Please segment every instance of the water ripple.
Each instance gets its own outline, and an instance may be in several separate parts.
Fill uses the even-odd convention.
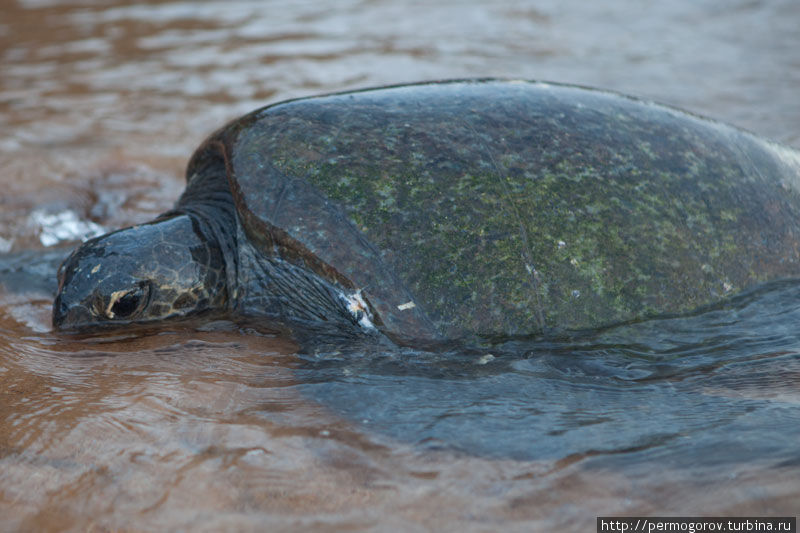
[[[800,336],[795,332],[800,315],[800,282],[773,283],[712,309],[689,316],[658,319],[616,327],[563,340],[510,341],[491,351],[496,358],[480,366],[477,356],[456,352],[448,354],[387,354],[371,359],[342,356],[338,360],[309,358],[299,373],[307,394],[373,431],[383,432],[393,438],[489,456],[535,459],[573,456],[625,456],[627,461],[653,459],[688,466],[709,461],[715,464],[770,458],[776,463],[794,456],[793,442],[799,437],[796,421],[800,414],[796,376],[800,361]]]

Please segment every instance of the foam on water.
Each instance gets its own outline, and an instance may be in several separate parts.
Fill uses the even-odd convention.
[[[42,244],[47,247],[52,246],[64,241],[85,240],[107,233],[107,229],[91,221],[80,219],[74,211],[66,210],[53,213],[45,211],[37,210],[30,214],[30,221],[41,228],[39,238]]]

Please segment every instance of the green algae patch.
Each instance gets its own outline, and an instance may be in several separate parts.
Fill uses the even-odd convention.
[[[800,196],[784,183],[797,181],[797,170],[782,163],[767,144],[746,133],[664,107],[598,91],[535,83],[486,81],[407,86],[299,100],[266,108],[220,134],[230,151],[231,177],[249,212],[268,227],[286,233],[298,261],[362,291],[388,330],[400,336],[440,338],[527,334],[551,330],[587,328],[659,314],[684,312],[716,301],[763,281],[799,274]]]

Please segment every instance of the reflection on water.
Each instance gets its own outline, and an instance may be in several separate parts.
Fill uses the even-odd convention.
[[[605,513],[790,513],[797,508],[800,337],[796,330],[800,283],[780,282],[703,313],[614,327],[561,340],[514,340],[487,351],[342,353],[319,356],[295,355],[296,346],[248,324],[225,321],[190,322],[116,336],[55,337],[35,325],[48,319],[47,289],[35,289],[39,273],[13,270],[28,292],[3,289],[0,340],[2,387],[0,394],[0,503],[13,529],[128,527],[131,519],[142,527],[230,528],[303,527],[318,522],[350,529],[386,523],[423,523],[433,528],[457,522],[541,524],[548,528],[590,527],[594,516]],[[19,262],[4,261],[0,272],[7,274]],[[18,325],[25,315],[29,329]]]
[[[779,284],[697,316],[647,321],[567,339],[510,342],[487,353],[376,353],[319,358],[297,354],[295,344],[250,325],[225,322],[173,324],[158,330],[86,339],[55,336],[50,330],[49,311],[59,250],[28,254],[56,241],[60,247],[95,230],[142,222],[169,208],[183,188],[181,173],[192,150],[217,126],[268,101],[361,86],[464,76],[511,76],[598,86],[656,99],[731,122],[792,145],[800,146],[799,3],[794,0],[681,0],[653,3],[625,0],[592,3],[568,0],[412,3],[397,0],[285,3],[239,0],[232,2],[45,0],[9,0],[0,6],[0,254],[0,292],[0,530],[179,529],[216,530],[346,529],[588,530],[597,515],[630,514],[796,515],[800,509],[797,302],[797,283]]]
[[[800,338],[796,326],[800,317],[800,283],[784,282],[768,286],[717,309],[693,316],[655,320],[612,328],[565,341],[520,341],[498,346],[489,362],[480,354],[385,354],[381,356],[310,359],[300,372],[305,393],[362,425],[365,430],[378,431],[419,445],[458,450],[483,456],[525,459],[559,459],[569,456],[595,456],[590,465],[649,463],[696,469],[700,465],[711,468],[751,461],[772,465],[800,463],[800,452],[795,445],[800,437],[800,388],[795,384],[800,368]]]

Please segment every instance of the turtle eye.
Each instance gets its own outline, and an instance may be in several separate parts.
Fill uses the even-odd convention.
[[[133,289],[126,291],[118,291],[113,294],[109,305],[106,312],[106,317],[114,319],[127,319],[143,309],[146,303],[149,290],[149,284],[143,283]]]

